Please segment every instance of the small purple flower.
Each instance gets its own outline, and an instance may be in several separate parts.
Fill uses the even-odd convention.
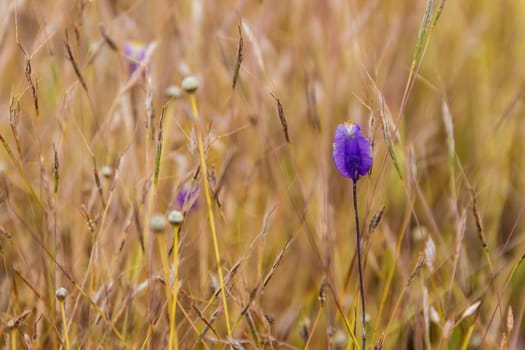
[[[177,205],[179,210],[187,209],[184,207],[188,206],[187,211],[188,213],[194,210],[198,207],[198,187],[196,186],[190,190],[189,186],[184,186],[179,193],[177,197]]]
[[[346,122],[343,124],[339,124],[336,130],[333,146],[333,157],[335,165],[342,175],[356,182],[360,176],[366,175],[372,167],[373,161],[372,149],[370,142],[362,133],[359,125],[351,122]]]
[[[146,56],[147,47],[144,43],[137,41],[126,41],[123,46],[123,53],[125,57],[129,62],[129,66],[130,74],[133,74],[138,68]]]

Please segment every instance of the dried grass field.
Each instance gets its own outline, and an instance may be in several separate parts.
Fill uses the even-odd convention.
[[[1,0],[0,15],[0,345],[10,349],[363,349],[404,349],[524,349],[525,218],[525,2],[508,0],[394,0],[293,0],[152,1],[140,0]],[[357,136],[368,145],[374,165],[343,177],[333,154],[338,148],[336,131],[343,132],[341,152],[347,152]],[[343,167],[363,163],[345,154]]]

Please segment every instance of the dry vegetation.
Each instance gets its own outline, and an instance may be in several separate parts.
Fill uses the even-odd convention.
[[[103,348],[108,349],[167,349],[171,325],[175,326],[179,349],[237,349],[360,348],[361,324],[351,181],[340,176],[332,162],[332,140],[337,124],[349,119],[359,122],[375,147],[373,171],[359,181],[358,194],[363,236],[368,347],[380,349],[520,349],[525,347],[523,287],[525,270],[520,264],[525,252],[523,213],[525,206],[525,131],[524,114],[525,2],[507,0],[446,1],[387,1],[311,1],[237,0],[233,1],[7,0],[0,3],[0,258],[0,343],[7,349]],[[177,207],[177,194],[187,186],[199,186],[198,207],[191,211],[189,202],[181,210],[186,214],[182,225],[158,234],[150,230],[154,213],[165,215]],[[140,67],[132,75],[122,47],[131,39],[150,45]],[[195,94],[169,98],[164,91],[190,74],[197,76],[201,84]],[[177,265],[172,265],[174,231],[179,233]],[[175,322],[171,316],[172,286],[178,289]],[[60,286],[68,291],[64,299],[54,296]],[[217,256],[210,222],[216,223]],[[204,188],[210,186],[211,212]],[[201,117],[196,122],[192,107],[197,107]]]

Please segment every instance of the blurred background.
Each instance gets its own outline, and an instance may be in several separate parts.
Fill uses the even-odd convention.
[[[179,236],[177,331],[180,348],[360,348],[361,328],[351,181],[339,175],[332,161],[332,142],[337,124],[350,120],[359,123],[373,144],[374,167],[358,184],[359,211],[363,238],[368,347],[380,349],[518,349],[525,346],[522,293],[525,271],[520,264],[525,252],[523,231],[525,144],[524,103],[525,3],[517,1],[273,1],[269,0],[205,1],[14,1],[0,1],[0,229],[0,341],[8,348],[58,348],[63,346],[63,323],[54,290],[66,287],[65,311],[71,348],[167,348],[169,323],[160,249],[172,254],[173,231],[166,228],[160,248],[149,226],[153,213],[165,215],[176,208],[186,214]],[[214,253],[203,181],[210,183],[220,251],[220,268]],[[175,88],[190,74],[200,82],[195,95],[201,126],[195,124],[188,94]],[[219,283],[218,268],[224,272],[232,335],[228,335],[221,298],[212,297]],[[197,144],[199,130],[203,134],[208,174],[202,175]],[[180,191],[197,188],[195,204],[177,202]],[[156,164],[159,168],[158,186],[152,186]]]

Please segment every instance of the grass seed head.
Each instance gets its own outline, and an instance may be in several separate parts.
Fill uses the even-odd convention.
[[[180,211],[176,210],[173,210],[169,213],[168,218],[168,222],[172,225],[180,225],[183,221],[184,218],[182,213]]]
[[[57,299],[58,300],[62,302],[63,301],[64,301],[68,293],[66,289],[62,287],[57,289],[55,295]]]
[[[154,214],[151,219],[150,224],[150,228],[153,232],[157,233],[161,233],[165,230],[166,224],[166,219],[164,215],[158,214]]]
[[[191,76],[191,75],[183,79],[182,84],[182,88],[188,93],[193,93],[197,90],[199,86],[199,82],[197,78],[195,76]]]
[[[172,85],[165,89],[165,94],[167,97],[175,99],[180,97],[181,95],[181,90],[178,86],[174,85]]]
[[[335,335],[333,341],[334,347],[337,349],[343,349],[347,346],[348,342],[348,337],[346,333],[340,330],[338,330]]]
[[[113,175],[113,169],[109,166],[105,165],[101,170],[100,173],[104,178],[108,179],[112,177]]]

